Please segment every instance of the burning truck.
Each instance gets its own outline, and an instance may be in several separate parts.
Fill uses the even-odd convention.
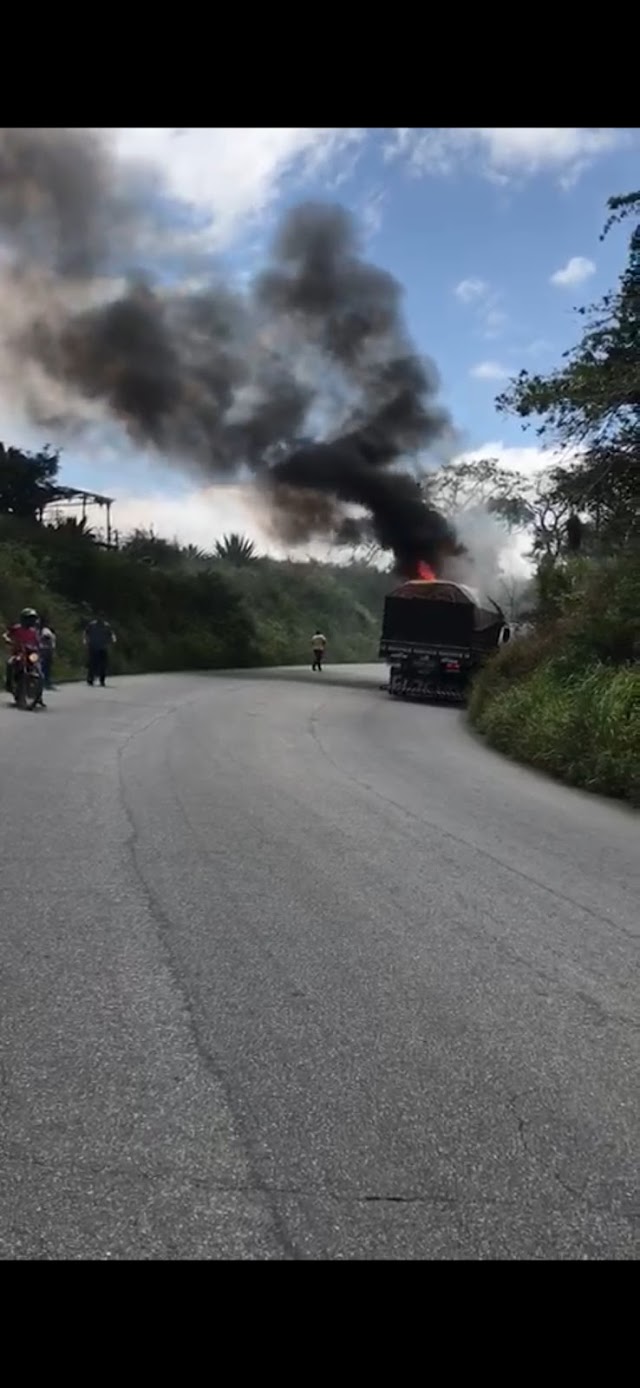
[[[501,608],[489,598],[485,604],[475,590],[463,584],[439,578],[424,564],[419,566],[417,577],[407,579],[385,599],[379,656],[390,665],[388,691],[391,696],[418,699],[438,699],[464,703],[473,674],[511,635]]]

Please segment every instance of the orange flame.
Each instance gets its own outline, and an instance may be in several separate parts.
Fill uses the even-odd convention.
[[[429,564],[421,560],[417,562],[416,571],[416,578],[427,581],[436,581],[436,574]]]

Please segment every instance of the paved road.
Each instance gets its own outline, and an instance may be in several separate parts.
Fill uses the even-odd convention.
[[[457,711],[391,703],[378,690],[379,670],[327,671],[322,675],[123,678],[111,691],[70,686],[52,695],[47,713],[31,715],[0,707],[3,831],[0,882],[0,1256],[7,1258],[630,1258],[638,1256],[640,815],[553,785],[495,757],[469,736]]]

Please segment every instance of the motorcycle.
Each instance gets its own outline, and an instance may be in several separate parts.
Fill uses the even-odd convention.
[[[10,691],[17,707],[27,710],[33,710],[42,703],[44,688],[44,679],[39,654],[35,651],[24,650],[10,658],[9,665],[9,677]]]

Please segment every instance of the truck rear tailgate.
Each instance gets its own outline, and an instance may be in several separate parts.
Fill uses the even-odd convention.
[[[432,601],[410,600],[400,597],[388,596],[385,601],[381,642],[400,647],[421,648],[472,649],[474,635],[474,609],[470,604]]]

